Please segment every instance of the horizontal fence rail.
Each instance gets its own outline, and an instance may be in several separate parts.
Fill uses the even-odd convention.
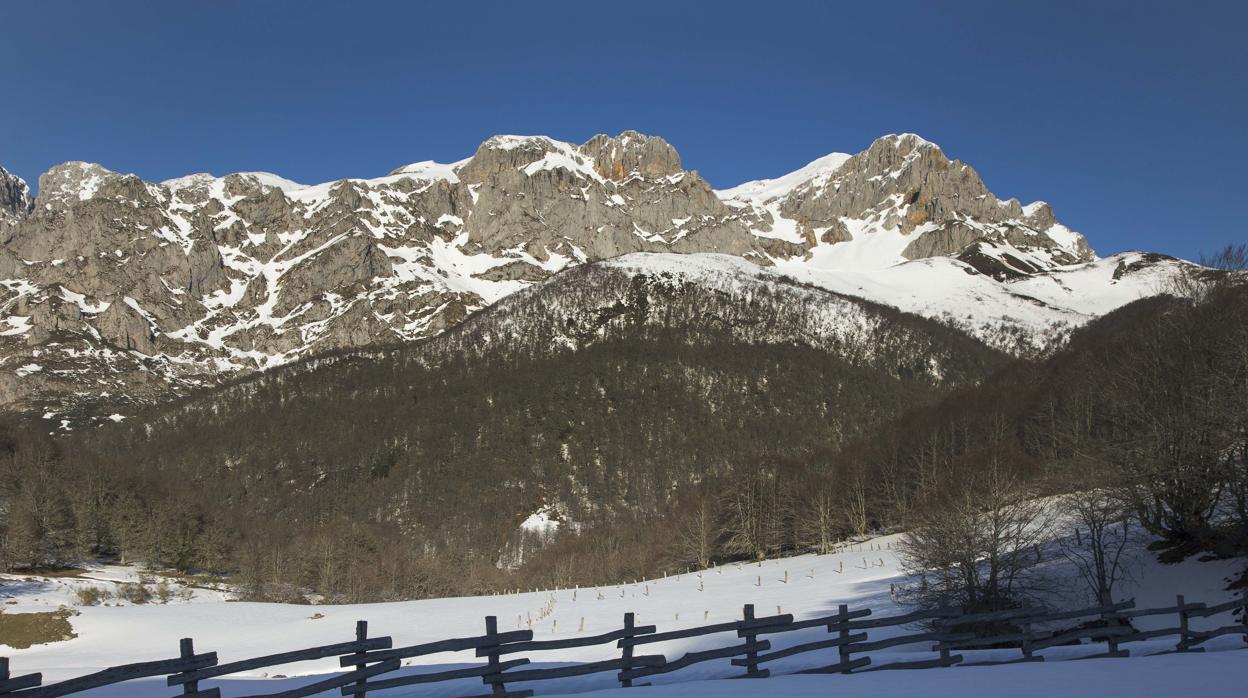
[[[872,618],[870,608],[851,609],[843,603],[834,614],[796,621],[790,613],[756,618],[753,605],[746,605],[739,620],[661,632],[653,625],[637,626],[634,613],[626,613],[620,629],[590,636],[534,641],[532,629],[499,633],[495,616],[486,617],[484,635],[454,638],[395,648],[390,637],[368,637],[368,622],[358,621],[355,640],[222,663],[215,652],[196,653],[192,639],[181,639],[177,658],[121,665],[44,686],[40,673],[11,676],[8,658],[0,658],[0,697],[54,698],[139,679],[165,677],[167,686],[180,688],[180,697],[221,698],[220,688],[200,688],[200,682],[246,671],[334,657],[349,671],[285,691],[252,695],[245,698],[295,698],[332,692],[344,696],[365,696],[370,692],[420,684],[479,678],[486,691],[466,698],[529,698],[534,689],[513,688],[517,684],[611,672],[622,687],[633,686],[636,680],[677,671],[695,664],[719,659],[744,670],[740,678],[765,678],[771,675],[767,663],[807,653],[826,652],[832,663],[799,672],[828,674],[1045,661],[1036,651],[1066,645],[1103,643],[1107,651],[1076,659],[1129,656],[1123,644],[1176,635],[1177,641],[1171,652],[1204,652],[1203,643],[1220,636],[1242,634],[1248,644],[1248,598],[1212,605],[1187,601],[1180,595],[1173,606],[1138,610],[1133,599],[1086,608],[1053,612],[1040,608],[1018,608],[987,612],[968,612],[955,608],[925,609],[899,615]],[[532,658],[508,656],[596,646],[615,646],[618,658],[556,666],[527,668]],[[467,651],[485,662],[472,666],[391,676],[406,659],[440,653]],[[668,660],[665,654],[636,654],[638,648],[668,641],[731,633],[736,637],[723,646],[693,650]],[[759,638],[822,627],[831,636],[773,649],[772,640]],[[879,650],[919,644],[936,655],[927,659],[889,661]],[[1191,630],[1190,620],[1240,610],[1240,622],[1210,630]],[[958,651],[1018,649],[1018,657],[968,663]],[[1133,618],[1176,615],[1176,626],[1140,632],[1129,624]],[[924,625],[900,635],[870,639],[868,629]],[[988,623],[996,634],[981,634]]]

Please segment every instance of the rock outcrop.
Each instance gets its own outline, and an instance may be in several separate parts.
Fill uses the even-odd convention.
[[[760,218],[777,217],[794,221],[802,239],[813,248],[815,241],[831,244],[853,240],[852,229],[875,235],[898,234],[905,243],[900,255],[906,259],[959,255],[982,241],[1010,249],[1011,257],[1024,259],[1030,274],[1057,266],[1089,262],[1096,257],[1084,238],[1057,223],[1049,206],[1041,201],[1025,208],[1016,200],[998,201],[970,166],[949,158],[935,145],[912,134],[879,138],[865,151],[849,158],[835,168],[796,184],[785,196],[756,203]]]
[[[16,224],[29,215],[33,207],[33,199],[29,188],[25,181],[0,167],[0,232],[6,227]]]

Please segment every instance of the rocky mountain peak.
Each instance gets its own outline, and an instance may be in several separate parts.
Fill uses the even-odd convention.
[[[574,170],[589,170],[591,164],[588,158],[576,151],[573,145],[542,136],[495,135],[483,142],[472,157],[459,170],[460,176],[467,182],[483,182],[493,176],[506,172],[513,172],[527,168],[524,174],[531,175],[543,168],[541,162],[549,156],[546,169],[553,169],[557,163],[569,166]]]
[[[593,137],[578,149],[593,159],[595,169],[602,177],[618,182],[637,176],[647,179],[653,179],[677,175],[683,171],[680,158],[674,147],[661,137],[644,135],[629,129],[614,138],[601,133]]]
[[[1015,200],[1001,201],[995,197],[972,167],[958,160],[951,160],[938,146],[914,134],[881,136],[864,151],[847,159],[832,172],[823,170],[806,181],[791,186],[788,194],[765,208],[773,221],[778,218],[792,220],[796,230],[813,248],[817,243],[838,244],[866,234],[873,237],[892,236],[894,241],[878,248],[898,251],[879,257],[882,264],[895,264],[899,259],[916,259],[938,256],[958,256],[987,274],[1010,276],[1024,275],[1055,266],[1091,261],[1095,255],[1082,236],[1060,225],[1045,202],[1022,206]],[[766,227],[768,215],[758,214]]]
[[[10,173],[0,166],[0,231],[7,225],[13,225],[30,214],[34,206],[33,198],[30,189],[24,180]]]
[[[1023,219],[1030,227],[1036,230],[1047,230],[1058,224],[1054,213],[1051,207],[1047,202],[1042,201],[1038,201],[1024,206],[1020,206]],[[1011,201],[1017,203],[1017,199],[1011,199]]]
[[[937,144],[928,140],[917,134],[908,132],[899,134],[887,134],[879,137],[873,142],[872,146],[890,144],[894,147],[912,149],[941,149]]]
[[[454,163],[446,164],[440,163],[430,160],[421,161],[400,167],[390,172],[388,176],[405,176],[421,180],[443,179],[454,182],[458,181],[457,171],[470,160],[466,159]]]
[[[107,169],[97,164],[78,161],[70,161],[55,166],[39,177],[39,192],[35,207],[42,209],[62,207],[78,201],[85,201],[92,198],[124,176]]]

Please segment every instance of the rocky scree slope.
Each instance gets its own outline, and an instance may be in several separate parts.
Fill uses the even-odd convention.
[[[541,137],[496,136],[483,143],[472,157],[453,164],[418,162],[379,178],[305,186],[268,173],[198,174],[156,184],[79,161],[62,164],[42,176],[35,201],[22,180],[0,171],[0,408],[39,413],[68,429],[83,412],[103,416],[326,351],[383,345],[434,336],[480,309],[572,266],[634,253],[730,255],[779,275],[949,321],[1011,352],[1036,351],[1060,339],[1066,329],[1147,293],[1157,269],[1175,262],[1157,257],[1098,260],[1083,238],[1058,223],[1047,205],[997,200],[972,169],[915,135],[885,136],[855,156],[831,154],[790,175],[715,192],[663,139],[629,132],[576,145]],[[1062,277],[1097,263],[1102,271],[1072,287]],[[969,299],[990,311],[956,318]]]

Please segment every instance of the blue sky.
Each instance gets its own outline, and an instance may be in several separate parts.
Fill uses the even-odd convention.
[[[633,129],[667,137],[686,162],[719,188],[790,171],[829,151],[857,152],[886,132],[917,132],[977,169],[997,196],[1051,201],[1060,219],[1084,233],[1101,253],[1141,247],[1190,258],[1248,236],[1239,214],[1248,188],[1248,93],[1247,2],[890,2],[881,8],[835,2],[438,2],[0,2],[3,39],[0,43],[0,164],[31,181],[58,161],[87,160],[156,181],[197,171],[267,170],[304,182],[380,175],[408,161],[461,159],[492,133],[543,134],[580,143],[595,133]]]

